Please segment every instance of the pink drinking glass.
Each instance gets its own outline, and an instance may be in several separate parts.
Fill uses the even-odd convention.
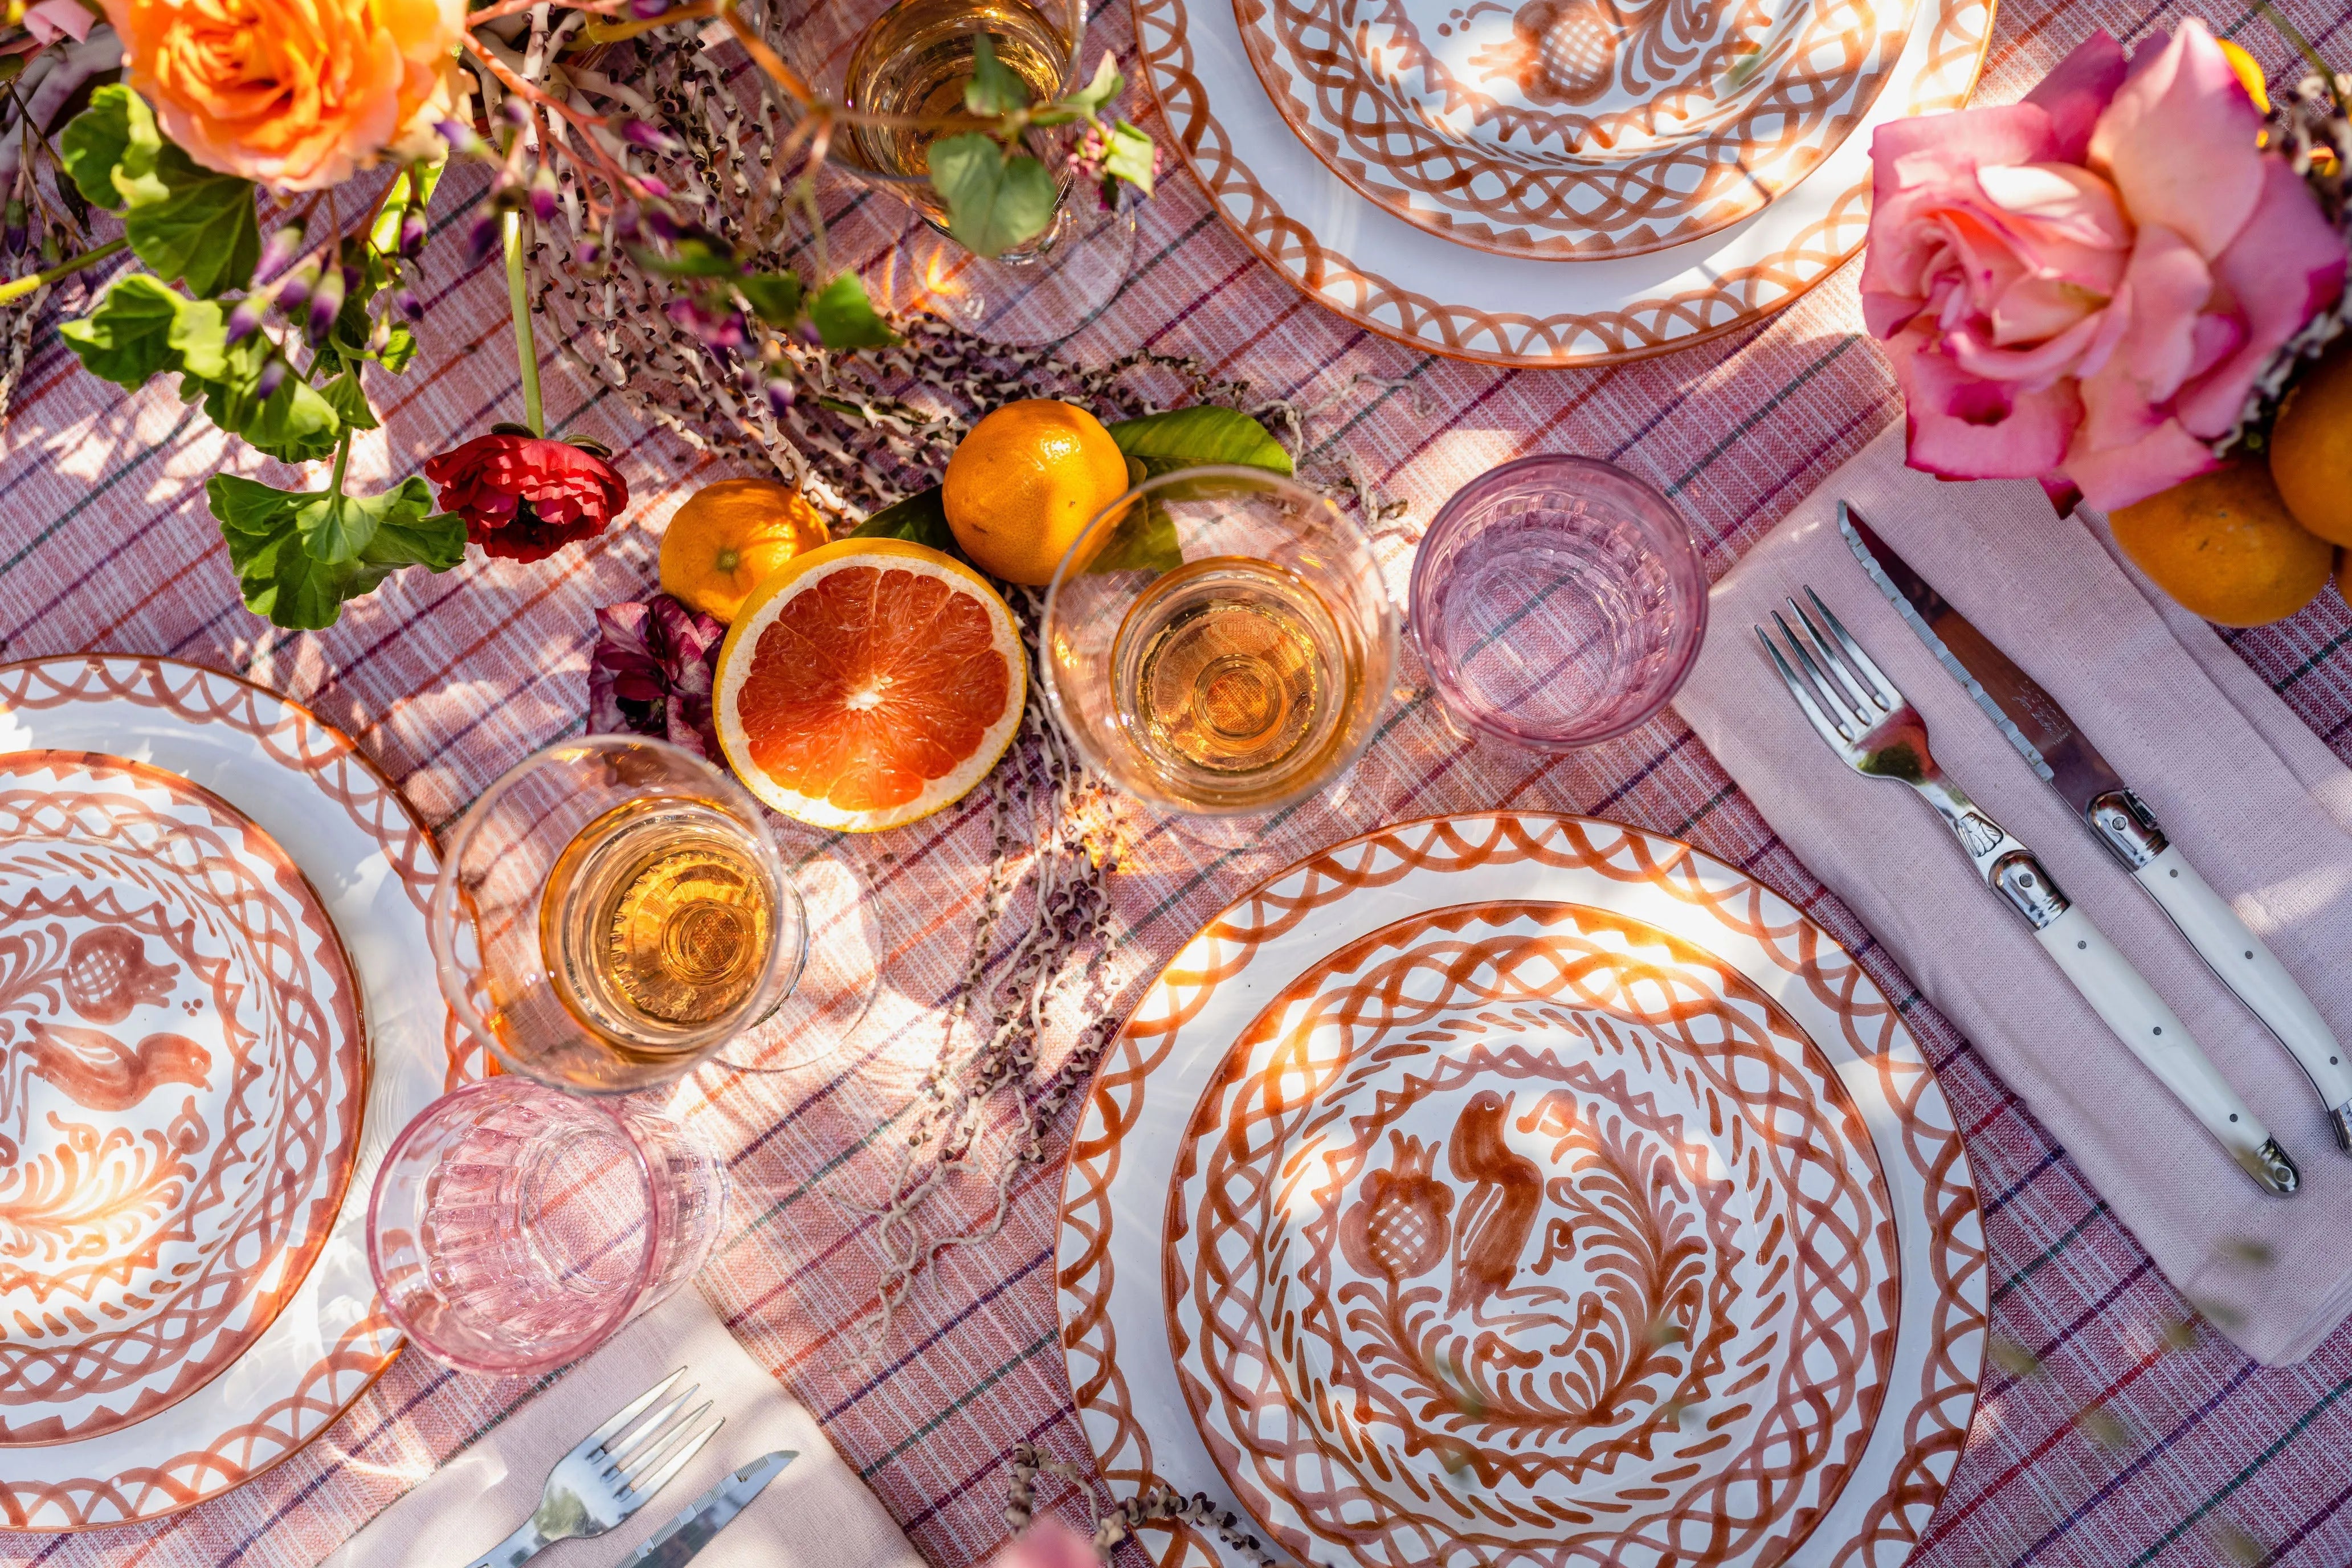
[[[707,1258],[725,1205],[725,1171],[675,1119],[632,1102],[578,1098],[517,1077],[500,1077],[458,1089],[427,1107],[395,1138],[373,1185],[368,1235],[369,1264],[385,1308],[403,1331],[435,1358],[460,1369],[497,1375],[534,1374],[572,1362],[675,1290]]]
[[[1671,502],[1647,483],[1605,461],[1565,455],[1538,455],[1507,463],[1461,489],[1441,509],[1418,546],[1409,589],[1411,626],[1431,679],[1449,717],[1474,731],[1536,750],[1564,751],[1608,740],[1645,722],[1663,709],[1689,672],[1705,634],[1708,584],[1688,528]]]

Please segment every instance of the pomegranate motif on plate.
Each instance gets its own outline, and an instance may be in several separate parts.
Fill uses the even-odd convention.
[[[1489,904],[1444,910],[1374,933],[1307,970],[1246,1030],[1196,1110],[1169,1196],[1167,1280],[1180,1378],[1206,1446],[1242,1497],[1307,1527],[1283,1538],[1294,1552],[1346,1549],[1367,1566],[1460,1559],[1526,1565],[1777,1561],[1833,1499],[1885,1384],[1895,1280],[1890,1198],[1865,1130],[1828,1074],[1803,1071],[1804,1037],[1736,973],[1629,919],[1569,905]]]

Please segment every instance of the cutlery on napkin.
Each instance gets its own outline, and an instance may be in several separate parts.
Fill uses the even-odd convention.
[[[689,1287],[625,1329],[424,1479],[326,1561],[322,1568],[453,1568],[499,1542],[536,1508],[551,1465],[609,1416],[624,1395],[651,1385],[682,1364],[726,1424],[653,1503],[608,1534],[551,1545],[541,1560],[554,1568],[615,1568],[671,1520],[678,1509],[765,1452],[796,1448],[800,1456],[694,1558],[695,1568],[924,1568],[923,1562],[858,1476],[836,1453],[814,1418],[743,1350],[700,1294]]]
[[[2247,1352],[2273,1364],[2299,1360],[2352,1310],[2352,1162],[2320,1157],[2333,1132],[2297,1067],[2001,737],[1861,573],[1835,525],[1842,496],[2077,720],[2342,1037],[2352,1037],[2352,972],[2338,958],[2352,921],[2352,777],[2203,624],[2166,616],[2103,547],[2098,521],[2061,520],[2032,482],[1944,483],[1903,467],[1900,426],[1882,435],[1758,542],[1714,589],[1708,641],[1675,705],[1794,853],[1837,894],[2049,1130],[2176,1287]],[[1848,584],[1833,606],[1924,713],[1943,762],[1998,820],[2036,848],[2290,1150],[2306,1150],[2304,1196],[2283,1205],[2252,1188],[2039,954],[2030,932],[1972,884],[1973,870],[1895,796],[1883,803],[1814,738],[1745,629],[1805,582]]]

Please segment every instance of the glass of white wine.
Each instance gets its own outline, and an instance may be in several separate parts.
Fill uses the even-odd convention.
[[[832,132],[826,167],[902,199],[930,226],[908,244],[892,292],[993,341],[1024,345],[1060,342],[1113,300],[1132,270],[1137,228],[1130,211],[1100,212],[1096,197],[1063,167],[1076,132],[1070,127],[1031,129],[1023,142],[1060,181],[1053,221],[1038,239],[992,258],[982,258],[947,236],[945,206],[930,182],[928,152],[933,140],[978,127],[963,105],[982,37],[1041,105],[1085,86],[1095,62],[1085,60],[1085,0],[833,0],[810,8],[770,7],[765,37],[818,94],[853,110],[893,119],[888,124],[845,123]]]
[[[428,910],[428,932],[444,993],[458,1017],[509,1069],[557,1088],[593,1094],[625,1094],[670,1082],[756,1028],[766,1046],[755,1054],[761,1068],[802,1064],[830,1049],[863,1013],[873,991],[872,969],[811,953],[839,928],[834,913],[816,922],[753,797],[727,774],[682,748],[655,739],[604,735],[558,743],[530,757],[491,784],[454,830]]]
[[[1398,621],[1370,540],[1330,500],[1259,468],[1208,467],[1147,478],[1090,522],[1062,561],[1046,596],[1042,632],[1045,693],[1052,713],[1089,763],[1145,805],[1196,820],[1266,817],[1330,785],[1347,772],[1371,739],[1389,695]]]

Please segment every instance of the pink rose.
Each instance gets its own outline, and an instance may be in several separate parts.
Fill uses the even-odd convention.
[[[1890,122],[1874,139],[1874,206],[1861,289],[1868,329],[1884,341],[1907,410],[1908,462],[1944,478],[2038,478],[2055,494],[2075,491],[2105,509],[2126,504],[2217,466],[2208,444],[2230,432],[2263,364],[2300,326],[2341,296],[2347,265],[2344,244],[2292,168],[2257,145],[2263,121],[2206,26],[2191,18],[2161,48],[2143,47],[2132,60],[2105,31],[2083,43],[2021,103]]]
[[[1043,1513],[1034,1519],[1028,1530],[1007,1543],[994,1560],[992,1568],[1102,1568],[1102,1560],[1089,1542],[1057,1517]]]

